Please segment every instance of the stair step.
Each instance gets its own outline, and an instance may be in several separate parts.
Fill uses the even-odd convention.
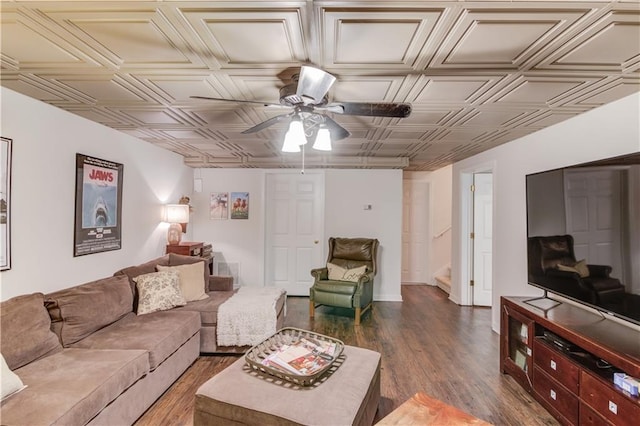
[[[451,288],[451,277],[449,276],[440,275],[435,277],[437,284],[437,286],[448,294],[450,294]]]

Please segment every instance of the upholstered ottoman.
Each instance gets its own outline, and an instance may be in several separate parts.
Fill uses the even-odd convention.
[[[371,350],[345,345],[343,354],[345,357],[342,363],[328,378],[317,385],[308,387],[278,385],[250,368],[243,357],[202,385],[196,393],[194,420],[194,426],[230,424],[263,425],[329,425],[333,426],[348,425],[372,425],[377,409],[380,397],[380,354]]]

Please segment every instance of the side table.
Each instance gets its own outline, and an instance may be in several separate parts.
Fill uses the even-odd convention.
[[[169,244],[166,245],[166,254],[172,253],[181,255],[201,257],[203,258],[205,262],[208,266],[210,275],[213,275],[213,255],[206,257],[202,257],[203,251],[204,243],[202,242],[181,242],[175,245]]]

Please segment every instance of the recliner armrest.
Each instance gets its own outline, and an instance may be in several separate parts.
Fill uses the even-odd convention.
[[[609,276],[612,271],[612,267],[608,265],[596,265],[588,264],[587,267],[588,267],[590,276],[595,277],[609,277]]]
[[[373,272],[369,271],[361,276],[359,279],[359,283],[373,282],[374,276]]]
[[[325,267],[321,268],[316,268],[311,270],[310,272],[313,277],[317,280],[324,280],[328,279],[328,269]]]

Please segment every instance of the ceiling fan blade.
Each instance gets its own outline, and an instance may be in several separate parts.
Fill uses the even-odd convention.
[[[335,121],[328,116],[324,116],[325,124],[330,131],[331,137],[334,141],[343,139],[348,137],[352,134]]]
[[[339,114],[348,115],[380,117],[405,118],[409,116],[412,108],[411,104],[405,103],[374,103],[352,102],[335,102],[324,107],[328,110]],[[341,108],[343,112],[339,112]]]
[[[260,131],[275,124],[292,115],[293,114],[282,114],[271,118],[252,127],[240,133],[245,134],[255,133]]]
[[[264,106],[276,106],[280,107],[283,105],[270,102],[262,101],[240,100],[233,99],[219,98],[199,96],[190,96],[190,98],[206,100],[221,101],[240,103],[245,103],[256,104]]]
[[[302,66],[300,74],[298,79],[298,83],[296,91],[296,95],[305,100],[304,104],[320,104],[337,78],[320,69],[308,66]]]

